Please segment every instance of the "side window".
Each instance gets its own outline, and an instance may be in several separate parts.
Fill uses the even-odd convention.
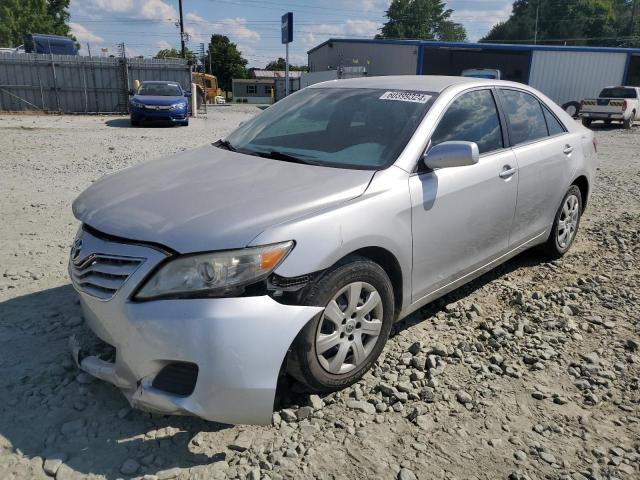
[[[558,121],[556,117],[543,105],[543,110],[548,129],[549,136],[552,136],[564,133],[566,131],[562,124]]]
[[[434,145],[448,141],[464,141],[475,142],[478,146],[480,154],[503,148],[503,140],[499,117],[493,96],[490,90],[478,90],[463,94],[454,100],[441,119],[431,138],[431,144]]]
[[[537,140],[548,136],[547,126],[541,105],[535,97],[526,93],[514,90],[507,90],[505,89],[501,91],[503,102],[503,107],[509,123],[509,130],[512,144],[517,145]]]

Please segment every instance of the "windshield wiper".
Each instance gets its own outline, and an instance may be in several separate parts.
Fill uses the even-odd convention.
[[[235,152],[238,150],[227,140],[221,139],[216,142],[213,145],[217,147],[222,147],[230,151]]]
[[[319,164],[310,160],[300,158],[280,151],[272,150],[267,152],[256,152],[255,154],[261,157],[285,161],[293,163],[305,164],[310,165],[319,165]]]

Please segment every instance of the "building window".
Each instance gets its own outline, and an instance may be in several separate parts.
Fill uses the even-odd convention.
[[[266,85],[268,86],[264,86],[264,90],[265,96],[271,96],[271,88],[273,87]]]
[[[246,88],[247,94],[256,94],[256,85],[247,85]]]

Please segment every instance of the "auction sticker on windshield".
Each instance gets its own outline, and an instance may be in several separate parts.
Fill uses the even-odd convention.
[[[388,91],[383,94],[379,99],[385,100],[389,100],[409,102],[420,103],[427,103],[431,98],[431,96],[426,94],[413,92],[399,91]]]

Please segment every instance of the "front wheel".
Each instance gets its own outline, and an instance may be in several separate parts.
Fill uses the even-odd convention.
[[[555,259],[562,257],[570,248],[574,241],[577,233],[581,217],[582,209],[582,195],[580,190],[576,185],[572,185],[566,194],[556,214],[550,235],[544,247],[545,252],[550,258]]]
[[[387,340],[394,319],[394,297],[392,284],[384,270],[374,262],[358,256],[338,264],[327,272],[303,294],[303,304],[325,306],[324,311],[312,319],[301,331],[292,344],[287,362],[287,371],[312,392],[330,392],[344,388],[358,381],[374,363],[380,354]]]

